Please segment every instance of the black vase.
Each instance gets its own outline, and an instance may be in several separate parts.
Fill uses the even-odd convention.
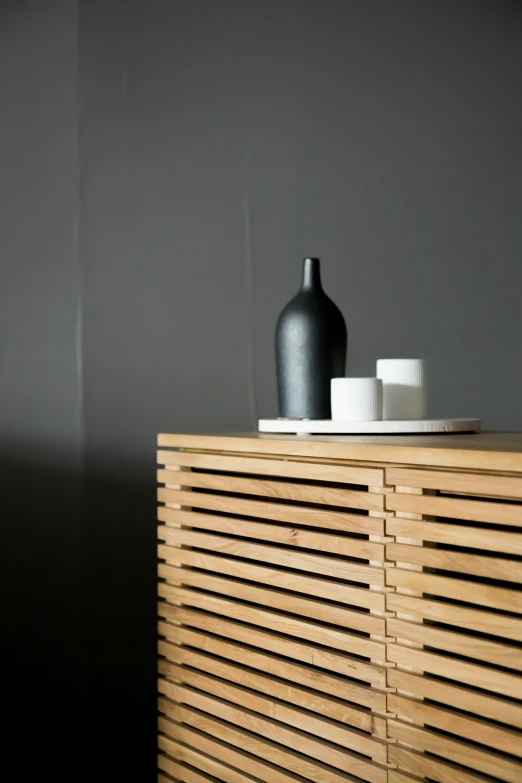
[[[330,381],[332,377],[341,377],[345,375],[347,340],[346,324],[340,311],[323,290],[320,275],[320,262],[318,258],[306,258],[303,262],[303,277],[300,291],[285,307],[279,317],[276,328],[275,342],[279,416],[286,418],[330,419],[331,415],[330,394]]]

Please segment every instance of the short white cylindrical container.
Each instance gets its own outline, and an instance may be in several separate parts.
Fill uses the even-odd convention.
[[[381,379],[383,384],[383,420],[405,420],[422,419],[426,417],[427,405],[427,394],[425,374],[425,361],[421,359],[378,359],[377,364],[377,377]]]
[[[373,421],[382,419],[382,381],[376,378],[332,378],[331,383],[331,408],[332,420],[343,421]]]

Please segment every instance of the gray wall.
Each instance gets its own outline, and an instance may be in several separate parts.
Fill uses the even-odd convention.
[[[86,273],[86,419],[111,434],[110,443],[119,444],[123,432],[134,455],[141,455],[143,440],[156,430],[214,430],[252,427],[247,394],[248,323],[253,322],[255,378],[259,412],[275,413],[272,343],[276,315],[297,287],[301,256],[318,254],[323,260],[325,285],[345,313],[350,335],[348,371],[356,375],[372,373],[377,356],[423,355],[431,361],[433,414],[482,416],[488,428],[522,428],[520,347],[522,262],[521,198],[522,178],[522,12],[518,2],[424,2],[208,1],[131,3],[81,3],[80,95],[84,122],[83,162],[86,174],[82,259]],[[248,196],[255,281],[253,309],[245,292],[247,249],[244,205]]]
[[[254,407],[264,416],[276,413],[272,350],[273,328],[278,312],[297,288],[303,255],[322,257],[325,287],[345,313],[349,331],[348,374],[371,374],[377,356],[423,355],[431,362],[433,415],[480,415],[488,428],[522,429],[520,340],[522,265],[522,8],[509,0],[378,1],[316,0],[80,0],[10,5],[11,25],[3,28],[0,57],[14,66],[0,71],[0,101],[9,119],[0,129],[1,208],[0,234],[2,353],[0,396],[2,438],[14,456],[42,443],[52,465],[58,443],[86,481],[86,546],[90,573],[89,654],[97,732],[113,748],[114,717],[110,704],[119,703],[122,744],[134,742],[146,763],[153,753],[154,563],[154,452],[156,431],[214,431],[252,428]],[[83,380],[76,373],[75,330],[79,289],[83,327],[80,334]],[[253,363],[255,406],[249,404],[249,362]],[[3,361],[6,354],[26,365],[16,373]],[[114,661],[124,648],[127,652],[114,677]],[[84,463],[75,463],[80,436]],[[38,535],[36,517],[27,535]]]
[[[74,691],[79,699],[83,686],[83,656],[76,618],[84,615],[80,575],[85,551],[82,512],[82,390],[78,324],[80,311],[78,233],[77,9],[74,2],[19,1],[0,4],[0,518],[1,522],[0,575],[2,602],[2,700],[4,721],[3,764],[20,741],[23,747],[15,762],[21,771],[29,736],[34,763],[42,767],[66,758],[71,723],[69,698]]]

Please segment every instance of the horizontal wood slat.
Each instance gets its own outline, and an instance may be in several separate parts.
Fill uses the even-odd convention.
[[[158,492],[158,501],[166,503],[210,510],[237,515],[250,516],[295,524],[330,528],[350,532],[378,535],[382,533],[382,521],[362,514],[358,515],[341,512],[274,502],[231,497],[224,495],[185,491],[159,487]],[[352,508],[358,510],[383,511],[384,495],[354,491]]]
[[[188,546],[257,561],[345,580],[373,585],[379,587],[384,586],[384,570],[352,561],[333,557],[328,557],[261,544],[246,540],[221,536],[184,528],[171,528],[167,526],[159,526],[158,537],[169,545],[177,547]]]
[[[199,687],[179,674],[178,666],[189,666],[244,687],[251,688],[265,694],[290,703],[310,712],[316,712],[339,722],[371,734],[375,727],[375,716],[338,698],[329,697],[281,678],[252,670],[252,659],[257,654],[249,651],[250,657],[246,656],[248,668],[237,661],[222,661],[202,651],[160,641],[159,649],[166,659],[159,662],[159,673],[169,679],[177,679]],[[257,656],[258,669],[267,664],[267,656]],[[293,678],[296,673],[287,664],[285,673]],[[341,694],[342,683],[337,682],[336,694]],[[190,631],[183,637],[190,638]],[[173,668],[169,662],[178,665]]]
[[[208,774],[227,783],[252,783],[252,778],[226,765],[206,756],[194,749],[160,735],[159,742],[160,749],[171,758],[159,755],[158,767],[184,783],[209,783]],[[186,768],[185,764],[189,764],[207,774],[201,775],[193,769]]]
[[[522,642],[522,618],[515,618],[509,615],[454,605],[445,601],[416,597],[399,593],[388,593],[386,597],[386,606],[389,611],[401,613],[421,620],[425,619],[439,622],[512,640]]]
[[[522,656],[520,648],[496,642],[487,641],[468,634],[454,632],[393,618],[389,618],[387,622],[387,634],[398,639],[455,653],[461,656],[517,670],[522,671]]]
[[[393,568],[386,571],[386,585],[398,587],[459,600],[464,602],[479,604],[485,607],[489,607],[522,614],[522,592],[460,579],[413,571],[406,569]]]
[[[445,655],[428,652],[413,648],[392,643],[387,646],[388,660],[402,666],[416,670],[429,672],[443,677],[516,699],[522,699],[522,678],[516,675],[481,665],[459,660]]]
[[[501,474],[495,474],[452,472],[406,468],[387,467],[385,472],[387,484],[394,486],[419,488],[452,492],[462,495],[480,495],[503,498],[522,499],[522,482],[519,476],[505,476]]]
[[[386,783],[386,770],[354,753],[340,748],[332,743],[317,739],[301,731],[288,728],[277,721],[265,718],[257,713],[237,707],[221,699],[213,697],[187,687],[178,686],[160,679],[159,691],[177,704],[185,705],[208,715],[253,733],[266,740],[277,743],[299,753],[313,758],[342,772],[351,774],[371,783]],[[182,707],[181,717],[183,721],[202,729],[202,722],[199,715]],[[213,721],[215,727],[217,722]]]
[[[274,631],[299,638],[354,655],[367,657],[380,662],[385,661],[385,644],[361,636],[289,616],[282,616],[274,612],[206,594],[202,594],[164,584],[159,584],[159,596],[168,599],[169,603],[177,603],[221,614],[232,619],[268,628]],[[372,678],[381,682],[382,677],[378,669],[354,663],[353,668],[365,669]],[[184,616],[184,609],[176,609],[177,618]],[[160,605],[160,612],[169,611],[168,605]]]
[[[476,715],[488,719],[514,727],[522,729],[522,706],[507,699],[478,692],[462,684],[456,685],[422,676],[398,669],[389,669],[387,680],[389,686],[414,695],[418,698],[429,699]]]
[[[259,648],[252,653],[253,666],[260,662],[260,656],[266,656],[266,671],[291,679],[334,696],[341,693],[343,698],[352,703],[382,713],[386,711],[386,697],[384,692],[357,682],[353,677],[353,667],[341,655],[329,653],[313,655],[316,651],[314,647],[303,643],[299,644],[285,640],[280,644],[277,636],[264,631],[253,630],[225,620],[208,619],[201,622],[199,618],[187,613],[182,616],[188,624],[197,621],[202,628],[176,626],[166,622],[159,622],[158,630],[168,641],[178,644],[186,642],[186,633],[196,634],[201,638],[207,632],[213,634],[223,634],[222,638],[206,635],[204,649],[215,651],[229,638],[235,641],[227,643],[236,645],[236,641]],[[243,655],[242,662],[251,650],[245,647],[237,655]],[[381,680],[384,689],[385,678]],[[267,652],[260,652],[266,648]]]
[[[160,443],[181,450],[158,452],[158,554],[159,780],[165,783],[363,783],[522,783],[522,475],[495,473],[478,451],[474,463],[455,450],[456,464],[445,453],[448,439],[437,439],[438,462],[428,463],[428,449],[404,446],[401,453],[420,458],[407,464],[385,464],[384,456],[400,449],[363,445],[369,458],[381,464],[353,462],[359,445],[296,439],[213,438],[161,436]],[[490,451],[499,467],[509,463]]]
[[[522,562],[518,561],[480,556],[469,554],[459,551],[452,551],[392,543],[386,546],[386,558],[392,561],[401,562],[444,570],[458,572],[493,579],[517,582],[521,580]]]
[[[220,567],[222,573],[238,578],[249,579],[249,574],[253,582],[257,579],[277,588],[307,593],[313,596],[368,609],[378,612],[385,612],[385,594],[374,590],[370,591],[347,584],[338,583],[328,579],[281,570],[240,561],[222,559],[226,561]],[[216,565],[217,556],[163,545],[158,545],[158,556],[164,559],[167,563],[192,565],[210,570]],[[372,634],[379,631],[367,629]],[[360,623],[364,624],[365,620],[360,618]],[[361,627],[357,630],[367,630]],[[368,622],[372,624],[369,617]]]
[[[380,468],[354,466],[343,464],[319,463],[282,459],[242,456],[200,454],[183,451],[171,451],[159,450],[157,456],[158,464],[209,470],[215,470],[225,473],[239,473],[280,478],[288,478],[346,484],[364,485],[378,487],[382,487],[384,483],[384,470]]]
[[[385,619],[367,613],[339,606],[310,597],[306,598],[221,577],[197,571],[160,564],[157,573],[170,584],[178,586],[189,586],[214,592],[233,598],[247,601],[305,617],[337,625],[356,631],[385,636]],[[180,550],[178,563],[210,568],[220,559],[186,550]],[[238,571],[234,563],[226,562],[220,573],[229,573],[233,576],[245,575],[244,571]],[[262,582],[262,573],[252,568],[249,575],[252,580],[258,579]],[[323,584],[325,597],[328,595],[328,584]],[[296,584],[293,589],[298,590],[300,586]],[[352,593],[349,589],[345,599]],[[173,556],[169,552],[169,556],[177,559],[177,555]],[[268,579],[269,584],[276,580]],[[309,596],[313,596],[313,591],[310,591]]]
[[[168,607],[166,603],[161,603],[159,611],[160,615],[170,622],[179,621],[188,626],[203,631],[220,635],[255,646],[265,645],[267,650],[353,679],[369,683],[383,690],[386,686],[386,675],[384,666],[368,664],[340,651],[326,650],[307,642],[289,640],[277,633],[259,632],[239,623],[233,623],[224,618],[216,617],[187,609]],[[365,705],[371,700],[365,689],[361,693],[354,692],[350,700]],[[162,624],[162,632],[168,637],[169,630]]]
[[[391,693],[388,698],[388,706],[389,710],[417,725],[429,724],[430,726],[448,733],[457,735],[485,746],[490,746],[501,752],[522,757],[522,734],[514,731],[495,726],[483,720],[460,715],[454,711],[429,705],[415,700]]]
[[[271,698],[252,689],[255,684],[255,680],[245,686],[239,686],[233,682],[227,682],[215,676],[211,676],[211,672],[193,671],[183,666],[168,664],[163,671],[166,680],[196,689],[210,697],[215,697],[292,727],[308,733],[318,738],[325,739],[343,747],[369,757],[385,764],[387,757],[387,746],[380,740],[376,740],[355,729],[340,725],[336,722],[319,718],[297,705],[291,706],[278,699]],[[182,701],[179,697],[179,687],[171,687],[160,679],[159,690],[171,698]],[[237,674],[231,666],[221,668],[221,673],[227,676]]]
[[[361,503],[361,495],[367,495],[368,493],[342,488],[334,488],[327,486],[291,483],[280,481],[273,481],[257,478],[246,478],[227,475],[208,474],[185,471],[179,471],[159,470],[157,474],[158,482],[166,485],[171,484],[183,487],[204,489],[233,494],[240,494],[309,503],[351,508],[366,508]],[[379,507],[383,508],[382,499]]]
[[[386,693],[347,680],[332,670],[326,671],[313,665],[302,664],[269,651],[258,649],[190,628],[160,623],[160,630],[171,643],[159,640],[160,653],[170,659],[173,645],[188,645],[207,653],[227,659],[242,665],[251,667],[274,677],[284,679],[310,690],[321,692],[329,696],[342,698],[351,704],[346,713],[350,716],[351,724],[363,730],[378,734],[382,732],[381,719],[353,705],[359,705],[379,713],[386,712]],[[256,632],[248,637],[252,644],[264,642],[263,632]],[[226,622],[219,627],[224,634],[232,624]]]
[[[386,523],[386,529],[387,535],[459,546],[482,550],[517,555],[522,555],[522,535],[510,532],[483,529],[422,520],[421,521],[395,518],[387,518]]]
[[[192,728],[192,737],[198,736],[198,747],[201,751],[210,746],[214,754],[217,750],[217,740],[223,743],[231,743],[225,747],[230,763],[242,764],[242,769],[256,770],[256,777],[269,783],[289,783],[292,773],[319,783],[360,783],[361,778],[356,778],[310,757],[287,747],[283,744],[265,738],[255,733],[201,712],[175,703],[167,699],[159,699],[159,708],[169,719],[159,718],[159,729],[177,741],[184,741]],[[377,783],[385,783],[385,777],[381,776]],[[205,735],[209,735],[214,741],[209,743]]]
[[[469,521],[522,527],[522,506],[504,503],[441,497],[400,493],[392,493],[385,496],[387,510],[434,516],[439,516]]]
[[[268,541],[294,547],[313,549],[356,558],[378,561],[384,561],[384,544],[329,533],[300,528],[296,526],[288,527],[277,524],[269,524],[229,517],[170,508],[161,505],[158,509],[158,520],[176,526],[180,525],[209,530],[227,534]]]
[[[443,468],[508,472],[522,472],[522,437],[520,433],[501,433],[489,432],[476,435],[455,434],[414,436],[410,435],[396,436],[307,436],[269,435],[254,433],[228,436],[182,435],[164,433],[158,434],[158,447],[163,448],[188,449],[192,451],[207,451],[226,455],[230,452],[252,455],[269,455],[287,458],[305,457],[315,462],[324,459],[331,460],[371,462]]]
[[[206,754],[203,758],[217,759],[222,771],[220,780],[224,780],[228,783],[235,783],[242,780],[235,777],[235,773],[242,775],[244,771],[248,776],[248,783],[252,783],[252,776],[267,783],[297,783],[305,778],[296,778],[293,773],[288,773],[267,761],[262,761],[239,749],[220,740],[215,739],[187,725],[177,724],[166,718],[160,716],[159,723],[160,730],[165,732],[167,736],[160,734],[159,743],[160,749],[172,755],[176,754],[178,746]],[[161,701],[170,713],[171,706],[166,699]],[[233,742],[239,734],[231,731],[229,739]],[[176,737],[177,741],[171,740],[170,737]],[[271,750],[269,745],[267,751]]]
[[[397,744],[390,744],[389,749],[389,762],[398,766],[406,772],[439,783],[488,783],[483,775],[465,771],[460,767],[454,764],[444,762],[418,752],[406,749]]]
[[[478,748],[467,742],[454,740],[424,729],[390,719],[388,723],[390,738],[410,745],[425,752],[429,752],[437,755],[443,760],[447,760],[465,767],[470,767],[472,771],[480,772],[487,775],[493,775],[508,783],[520,783],[522,768],[518,762],[510,760],[494,752]]]

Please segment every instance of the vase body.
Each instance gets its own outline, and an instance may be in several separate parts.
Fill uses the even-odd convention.
[[[320,275],[320,261],[316,258],[306,258],[303,262],[303,276],[300,290],[281,312],[276,327],[275,345],[279,416],[287,418],[329,419],[331,415],[330,394],[330,382],[332,377],[345,376],[347,341],[347,332],[344,319],[340,311],[323,290]]]

